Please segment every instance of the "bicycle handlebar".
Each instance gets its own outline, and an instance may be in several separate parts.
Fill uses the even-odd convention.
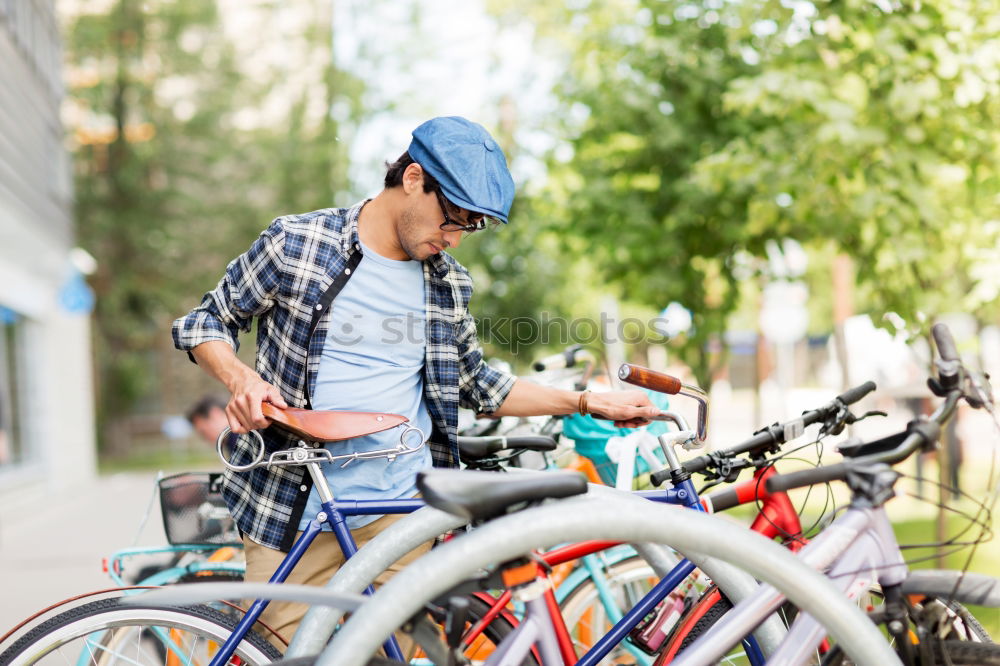
[[[707,439],[708,397],[704,390],[699,387],[682,383],[678,378],[643,367],[630,364],[622,364],[619,368],[618,375],[619,379],[628,383],[651,390],[672,395],[681,395],[694,399],[698,405],[697,425],[696,430],[697,440],[702,443]]]
[[[959,361],[960,359],[955,342],[951,333],[947,326],[941,323],[937,323],[932,326],[931,331],[937,347],[940,358],[945,361]]]
[[[929,381],[937,394],[944,396],[944,401],[928,419],[910,424],[907,429],[905,439],[897,446],[889,450],[858,457],[837,464],[814,469],[773,476],[767,482],[767,488],[771,493],[836,480],[844,480],[852,470],[868,465],[879,463],[892,464],[903,460],[919,449],[928,448],[938,441],[942,425],[953,415],[960,400],[964,397],[972,407],[983,407],[982,394],[975,385],[969,386],[961,379],[969,373],[962,366],[956,345],[949,329],[944,324],[938,323],[931,328],[940,359],[937,363],[938,379]]]
[[[849,389],[834,399],[840,401],[846,406],[857,402],[862,398],[876,389],[876,384],[872,381],[868,381],[863,384],[853,388]]]
[[[888,451],[855,458],[840,463],[773,476],[766,483],[766,487],[769,492],[779,492],[801,487],[838,480],[844,480],[853,469],[878,463],[892,464],[902,461],[913,453],[938,440],[942,424],[952,416],[962,395],[960,390],[950,391],[944,401],[928,420],[912,424],[905,439],[896,447]]]
[[[717,452],[696,457],[683,463],[684,469],[690,473],[699,473],[716,464],[717,458],[755,452],[761,449],[782,444],[801,435],[806,427],[822,421],[842,408],[855,403],[876,389],[876,383],[869,381],[847,390],[822,407],[804,413],[799,417],[780,424],[776,424],[763,429],[750,438],[734,446]],[[658,486],[670,478],[670,470],[662,470],[651,475],[651,482]]]
[[[546,357],[534,362],[532,368],[535,372],[540,372],[548,370],[555,370],[574,367],[584,362],[594,362],[594,356],[580,345],[574,345],[561,352]]]
[[[673,395],[677,394],[681,391],[683,384],[678,378],[640,366],[624,364],[619,367],[618,375],[619,380],[657,392]]]
[[[771,493],[782,492],[801,487],[824,483],[845,478],[850,466],[844,463],[839,463],[831,465],[823,466],[810,469],[776,475],[766,481],[766,490]]]

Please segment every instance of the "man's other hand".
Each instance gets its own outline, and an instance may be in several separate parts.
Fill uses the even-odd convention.
[[[615,427],[626,427],[631,428],[640,427],[651,423],[653,417],[657,416],[661,410],[652,403],[647,395],[641,391],[630,390],[596,393],[589,393],[587,408],[588,412],[596,418],[603,418],[614,421]]]

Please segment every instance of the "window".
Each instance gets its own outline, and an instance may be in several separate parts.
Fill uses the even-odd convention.
[[[23,337],[23,318],[13,310],[0,306],[0,469],[23,462],[25,452],[23,444],[21,419],[23,387],[22,375],[23,369],[21,346]]]

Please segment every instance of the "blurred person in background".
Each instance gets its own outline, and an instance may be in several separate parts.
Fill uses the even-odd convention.
[[[325,465],[324,471],[335,497],[385,500],[416,496],[416,473],[430,466],[458,466],[457,427],[459,406],[502,417],[593,413],[630,427],[645,425],[658,411],[641,390],[589,394],[537,385],[486,364],[468,306],[473,286],[468,271],[444,251],[459,245],[464,235],[507,222],[515,188],[502,149],[483,127],[460,117],[438,117],[415,128],[408,150],[387,168],[381,193],[356,205],[276,218],[245,253],[231,262],[216,289],[206,294],[199,306],[173,324],[174,345],[227,387],[232,396],[225,409],[229,425],[238,436],[231,459],[237,465],[249,463],[258,447],[246,432],[261,428],[267,451],[294,447],[296,440],[271,425],[262,413],[261,402],[322,410],[374,411],[401,414],[430,439],[426,448],[394,460],[370,459],[347,466]],[[222,492],[245,540],[248,582],[267,581],[299,535],[322,506],[307,470],[300,466],[226,473]],[[320,533],[287,580],[291,583],[324,585],[344,559],[332,531]],[[306,610],[304,605],[270,603],[260,620],[290,639]],[[396,429],[334,443],[336,454],[391,448],[400,442]],[[401,516],[351,516],[347,523],[360,547]],[[255,370],[237,360],[238,333],[249,331],[256,318],[258,332]],[[395,565],[396,570],[423,552],[419,548]]]
[[[225,410],[227,401],[216,395],[205,395],[192,405],[187,412],[185,416],[199,436],[205,441],[214,445],[222,431],[230,425]]]

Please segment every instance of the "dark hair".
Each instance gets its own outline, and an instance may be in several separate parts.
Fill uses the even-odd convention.
[[[408,152],[404,152],[394,163],[385,162],[387,170],[384,181],[384,187],[388,189],[402,185],[402,179],[405,169],[411,164],[416,163]],[[430,193],[440,189],[437,181],[431,174],[424,170],[423,189],[425,193]]]
[[[217,395],[205,395],[192,405],[186,413],[186,417],[189,422],[193,423],[196,418],[207,418],[212,411],[216,408],[224,410],[227,402]]]

